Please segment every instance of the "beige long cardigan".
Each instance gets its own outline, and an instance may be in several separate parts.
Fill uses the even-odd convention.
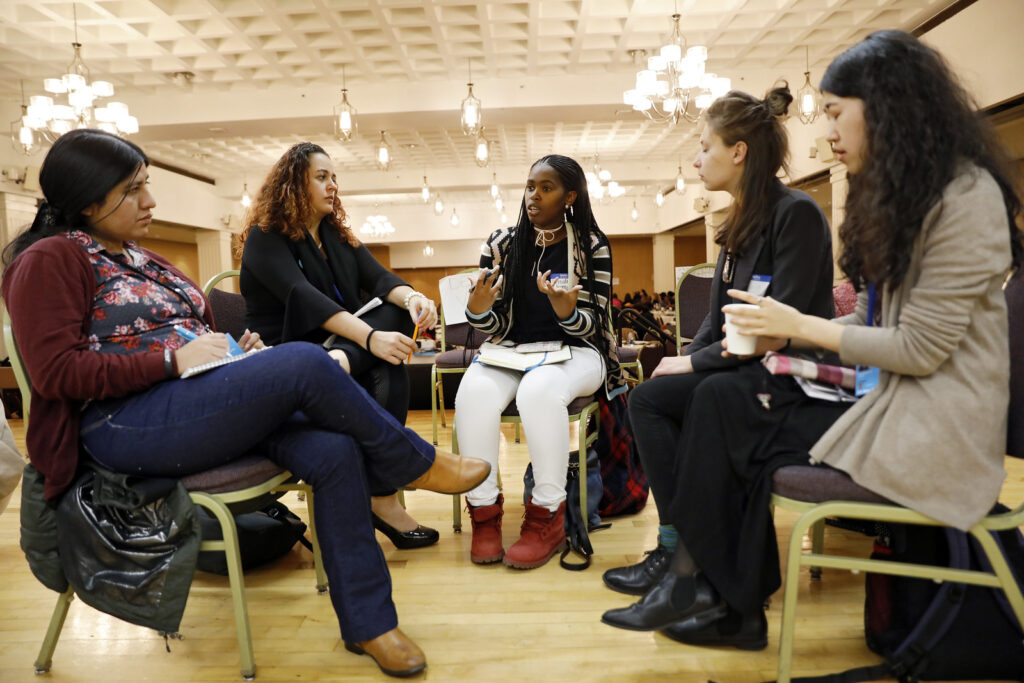
[[[882,370],[878,387],[852,406],[811,449],[811,458],[848,472],[857,483],[905,506],[964,530],[984,516],[996,500],[1003,481],[1009,383],[1008,322],[1001,285],[1011,262],[1006,213],[1000,190],[988,172],[966,164],[925,218],[904,282],[898,290],[882,292],[880,325],[866,327],[867,290],[861,292],[855,312],[837,321],[845,325],[838,350],[843,363],[877,366]]]

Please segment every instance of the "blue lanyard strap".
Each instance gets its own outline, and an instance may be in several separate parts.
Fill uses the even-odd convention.
[[[877,293],[873,284],[869,283],[868,286],[867,320],[867,326],[873,326],[875,319],[875,310],[877,298]]]

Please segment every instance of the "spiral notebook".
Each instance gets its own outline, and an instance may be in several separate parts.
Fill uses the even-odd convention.
[[[262,348],[254,349],[240,355],[226,356],[218,360],[189,368],[185,372],[181,374],[180,378],[183,379],[201,374],[221,366],[242,360],[267,349],[272,348],[271,346],[266,346]]]

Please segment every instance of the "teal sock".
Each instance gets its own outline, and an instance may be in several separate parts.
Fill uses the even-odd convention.
[[[678,539],[677,531],[673,525],[667,524],[659,524],[658,543],[661,545],[665,546],[670,552],[675,550]]]

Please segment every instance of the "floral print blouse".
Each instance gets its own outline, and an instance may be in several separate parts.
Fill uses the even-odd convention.
[[[78,244],[88,255],[95,275],[96,289],[88,338],[90,350],[108,353],[129,354],[141,351],[160,351],[165,348],[177,349],[188,342],[173,329],[179,325],[195,334],[204,334],[208,329],[202,320],[205,304],[202,294],[190,281],[166,270],[148,257],[142,249],[130,241],[124,243],[127,254],[113,254],[88,234],[79,229],[65,233],[68,239]]]

